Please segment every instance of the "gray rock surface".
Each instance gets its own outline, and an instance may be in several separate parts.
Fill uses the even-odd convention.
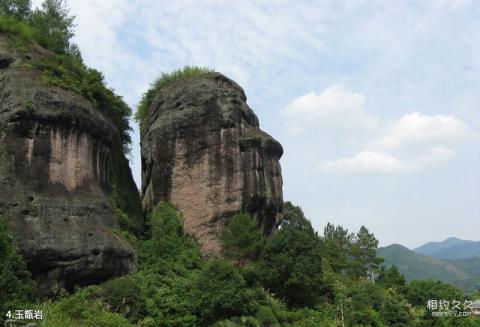
[[[85,285],[98,282],[133,271],[135,267],[136,256],[130,245],[113,231],[118,228],[117,218],[109,200],[109,173],[112,147],[118,138],[118,129],[83,97],[68,91],[49,85],[40,78],[38,72],[22,68],[33,58],[49,54],[40,48],[28,53],[17,52],[8,48],[6,41],[2,37],[0,46],[0,214],[6,217],[15,243],[26,260],[28,268],[39,283],[41,294],[50,294],[60,287],[71,289],[76,285]]]
[[[282,178],[279,160],[283,153],[281,145],[268,134],[260,130],[258,119],[247,104],[244,90],[237,84],[220,73],[210,73],[200,76],[181,79],[159,90],[152,103],[149,112],[141,125],[142,180],[142,201],[144,208],[148,211],[161,201],[168,201],[176,205],[183,214],[185,228],[199,243],[204,254],[209,256],[220,252],[219,234],[231,215],[240,210],[248,211],[258,218],[259,224],[267,235],[276,229],[282,218]]]

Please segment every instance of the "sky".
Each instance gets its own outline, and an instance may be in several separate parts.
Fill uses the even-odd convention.
[[[167,0],[67,0],[71,14],[76,16],[75,41],[80,47],[86,64],[102,71],[108,84],[135,110],[142,94],[159,74],[190,65],[210,67],[237,81],[245,90],[249,105],[259,117],[261,128],[281,142],[285,150],[281,162],[284,184],[284,198],[301,207],[320,234],[327,222],[342,225],[354,233],[363,224],[379,239],[381,247],[397,242],[411,248],[430,241],[439,241],[452,236],[479,241],[480,201],[480,21],[480,2],[475,0],[334,1],[270,0]],[[136,182],[140,185],[141,164],[137,123],[131,121],[134,129],[131,163]]]

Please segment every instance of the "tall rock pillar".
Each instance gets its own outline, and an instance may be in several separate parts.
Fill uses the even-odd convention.
[[[161,89],[157,93],[141,126],[142,182],[142,202],[145,210],[149,211],[162,200],[174,203],[183,214],[185,230],[198,241],[204,254],[208,256],[220,252],[219,233],[233,213],[243,210],[253,214],[266,235],[275,230],[282,218],[282,178],[279,160],[283,153],[282,145],[260,129],[258,119],[247,104],[244,90],[237,84],[220,73],[205,73],[204,75],[180,79]]]

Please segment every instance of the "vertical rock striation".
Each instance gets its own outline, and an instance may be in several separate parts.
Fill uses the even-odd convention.
[[[200,76],[178,80],[158,91],[141,126],[142,182],[142,192],[141,196],[144,209],[148,211],[161,201],[168,201],[176,205],[183,214],[185,230],[196,238],[206,256],[220,252],[219,233],[231,215],[240,210],[245,210],[256,216],[263,231],[268,235],[277,227],[282,217],[282,178],[279,160],[283,153],[281,145],[268,134],[260,130],[258,119],[246,103],[246,97],[242,88],[236,83],[219,73],[207,73]]]
[[[0,214],[6,217],[15,243],[26,260],[29,269],[39,284],[41,293],[50,294],[58,287],[72,289],[76,285],[85,285],[98,282],[133,271],[135,267],[135,253],[128,243],[112,230],[118,228],[117,217],[108,197],[111,190],[109,182],[112,152],[119,139],[119,130],[84,98],[74,93],[49,85],[40,78],[38,72],[23,69],[24,62],[39,54],[18,54],[5,48],[5,44],[1,44],[0,64],[0,105]]]

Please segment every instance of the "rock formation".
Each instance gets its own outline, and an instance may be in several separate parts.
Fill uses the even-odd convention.
[[[282,216],[282,180],[279,160],[283,152],[281,145],[268,134],[260,130],[257,117],[247,104],[244,91],[238,84],[219,73],[207,73],[200,76],[181,79],[174,82],[158,91],[141,126],[142,184],[142,204],[147,212],[161,201],[168,201],[176,205],[183,214],[186,232],[194,236],[199,243],[204,254],[208,256],[220,252],[219,233],[231,215],[240,210],[248,211],[256,216],[263,231],[268,235],[278,226]]]
[[[50,85],[38,77],[41,73],[23,68],[28,61],[45,54],[41,47],[30,53],[18,52],[9,48],[5,39],[0,40],[0,214],[7,218],[9,228],[16,244],[25,258],[29,269],[39,283],[41,293],[48,294],[57,287],[71,289],[76,285],[84,285],[102,281],[114,276],[125,274],[135,269],[135,253],[128,243],[113,231],[118,227],[117,217],[108,197],[110,188],[109,179],[113,148],[119,137],[118,129],[82,96]],[[125,175],[131,179],[131,174],[128,170]]]

